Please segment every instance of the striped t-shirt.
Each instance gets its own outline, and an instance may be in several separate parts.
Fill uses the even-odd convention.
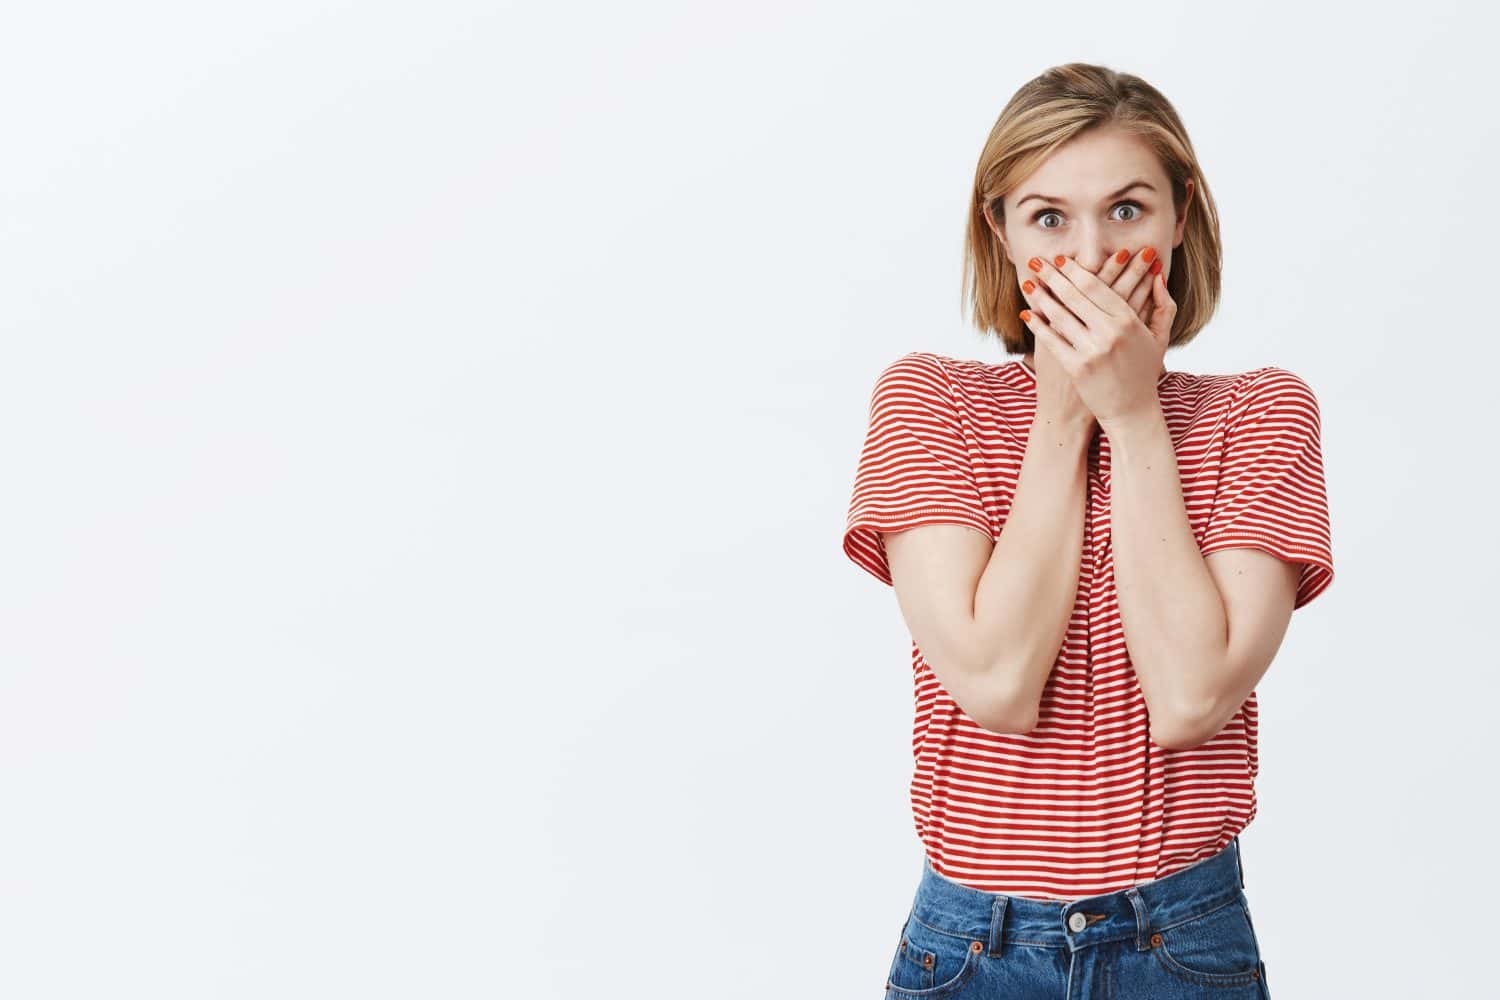
[[[1056,901],[1109,893],[1170,874],[1222,849],[1256,815],[1257,704],[1254,692],[1217,736],[1191,750],[1166,750],[1150,740],[1147,708],[1127,651],[1115,588],[1110,537],[1110,445],[1097,427],[1089,451],[1079,589],[1063,644],[1043,692],[1038,726],[1028,734],[997,734],[981,728],[954,703],[912,642],[915,720],[911,744],[916,764],[909,788],[916,829],[934,870],[952,880],[982,890]],[[995,540],[1007,522],[1036,406],[1036,375],[1019,359],[996,365],[913,351],[883,369],[874,387],[843,540],[845,555],[887,585],[892,581],[880,534],[936,522],[965,525]],[[1167,371],[1158,378],[1158,394],[1175,449],[1187,514],[1202,554],[1249,546],[1302,565],[1294,607],[1306,605],[1331,584],[1333,568],[1316,396],[1305,382],[1288,370],[1266,366],[1242,374],[1204,375]]]

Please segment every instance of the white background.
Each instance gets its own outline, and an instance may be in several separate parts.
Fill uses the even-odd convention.
[[[1242,838],[1249,894],[1275,999],[1436,996],[1480,989],[1494,875],[1494,465],[1497,149],[1492,16],[1478,5],[953,4],[40,3],[8,11],[0,37],[3,94],[3,599],[0,615],[0,994],[10,998],[877,997],[919,874],[921,851],[910,819],[910,648],[892,593],[845,560],[839,543],[874,375],[912,349],[1003,362],[959,311],[960,239],[979,146],[1011,92],[1051,64],[1084,59],[1142,75],[1168,94],[1188,126],[1224,220],[1222,309],[1169,369],[1226,373],[1274,363],[1306,378],[1320,399],[1337,582],[1294,622],[1263,685],[1260,814]]]

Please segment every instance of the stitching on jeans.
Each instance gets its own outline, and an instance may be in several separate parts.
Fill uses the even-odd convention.
[[[948,930],[931,925],[922,920],[914,914],[909,918],[930,931],[950,937],[967,941],[971,939],[970,935]]]
[[[908,919],[934,933],[965,942],[965,969],[974,955],[971,945],[973,940],[983,940],[977,936],[948,931],[931,925],[922,920],[913,912]],[[925,954],[934,954],[926,949],[918,949]]]
[[[1256,969],[1245,973],[1208,973],[1195,970],[1181,964],[1169,954],[1163,945],[1150,949],[1156,955],[1160,964],[1172,975],[1197,985],[1218,986],[1236,986],[1249,985],[1257,980],[1258,962]]]
[[[983,955],[967,947],[963,965],[957,973],[945,982],[918,988],[902,987],[888,981],[887,986],[887,997],[893,993],[910,997],[934,997],[945,996],[964,988],[977,973]]]
[[[1218,912],[1225,907],[1240,902],[1237,895],[1207,909],[1195,912],[1169,924],[1153,925],[1153,931],[1164,932]],[[971,935],[949,930],[935,926],[919,918],[913,910],[908,919],[934,933],[961,940],[982,939],[982,935]],[[1009,944],[1017,944],[1054,949],[1060,949],[1068,947],[1067,943],[1058,944],[1051,942],[1019,938],[1011,938],[1002,935],[1002,942]],[[1133,938],[1136,934],[1133,930],[1092,942],[1090,946],[1095,946]]]
[[[937,927],[922,920],[913,913],[909,919],[931,931],[945,936],[968,941],[978,939],[983,941],[983,936],[975,935],[970,935]],[[1017,944],[1056,949],[1066,948],[1066,943],[1058,944],[1051,942],[1009,937],[1002,934],[1002,941],[1007,944]]]
[[[1208,909],[1196,912],[1170,924],[1160,925],[1155,925],[1153,929],[1157,931],[1165,931],[1196,920],[1217,912],[1225,907],[1238,902],[1237,896],[1229,899]]]

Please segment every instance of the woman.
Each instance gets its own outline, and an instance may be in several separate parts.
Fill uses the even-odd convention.
[[[1250,917],[1237,836],[1256,814],[1257,685],[1280,645],[1292,612],[1325,591],[1333,576],[1317,399],[1302,378],[1278,366],[1216,376],[1167,371],[1164,350],[1191,341],[1217,306],[1221,263],[1217,216],[1185,129],[1167,99],[1139,77],[1072,63],[1045,72],[1014,95],[990,133],[976,171],[965,260],[975,323],[1023,358],[996,365],[916,351],[894,361],[876,379],[843,542],[847,556],[893,589],[911,636],[916,715],[911,803],[925,854],[916,895],[887,974],[886,997],[1269,998],[1264,964]]]

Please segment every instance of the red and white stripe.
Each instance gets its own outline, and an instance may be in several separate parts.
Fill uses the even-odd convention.
[[[1107,893],[1172,873],[1219,850],[1255,817],[1258,705],[1253,693],[1218,736],[1193,750],[1169,751],[1151,742],[1146,707],[1126,649],[1115,589],[1109,535],[1109,438],[1097,433],[1089,454],[1084,542],[1077,603],[1042,700],[1039,726],[1029,735],[995,734],[979,728],[948,696],[913,641],[914,719],[910,795],[916,829],[935,870],[954,881],[988,891],[1059,901]],[[881,371],[870,400],[869,425],[859,458],[843,541],[845,555],[885,584],[892,583],[880,534],[929,523],[956,523],[998,538],[1010,510],[1036,404],[1036,377],[1020,360],[994,365],[914,351]],[[1232,376],[1165,372],[1157,386],[1176,452],[1188,517],[1203,554],[1239,546],[1255,547],[1302,566],[1295,608],[1307,604],[1332,583],[1333,569],[1316,397],[1304,381],[1285,369],[1265,367]]]

